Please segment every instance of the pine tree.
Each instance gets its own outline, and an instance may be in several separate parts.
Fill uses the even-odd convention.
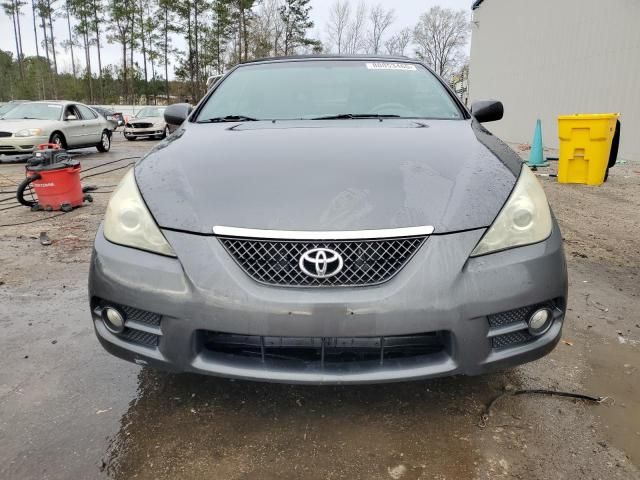
[[[310,13],[311,9],[310,0],[285,0],[280,10],[280,16],[285,27],[284,38],[284,54],[288,56],[294,54],[297,47],[314,45],[317,42],[311,39],[306,36],[308,30],[314,26],[313,22],[310,18]]]

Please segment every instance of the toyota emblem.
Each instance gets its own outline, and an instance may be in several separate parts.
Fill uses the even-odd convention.
[[[320,279],[327,279],[335,276],[342,271],[344,264],[342,256],[334,250],[326,248],[315,248],[306,252],[300,257],[299,266],[303,273],[313,278]]]

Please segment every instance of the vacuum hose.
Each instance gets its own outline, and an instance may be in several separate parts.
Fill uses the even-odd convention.
[[[19,185],[17,189],[16,196],[18,202],[24,206],[33,207],[37,202],[24,199],[24,193],[27,188],[32,182],[41,178],[40,174],[36,174],[26,177]]]

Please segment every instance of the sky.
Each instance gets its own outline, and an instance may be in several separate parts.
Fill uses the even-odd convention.
[[[433,6],[439,5],[446,8],[470,10],[473,0],[368,0],[366,4],[371,5],[379,4],[388,9],[392,7],[395,11],[396,20],[389,31],[397,31],[405,27],[412,27],[417,23],[419,16]],[[312,0],[312,19],[316,26],[310,31],[313,37],[324,39],[326,35],[326,24],[329,18],[330,7],[334,0]],[[35,55],[35,44],[33,32],[33,21],[29,2],[29,6],[23,8],[24,14],[21,18],[23,49],[25,55]],[[10,50],[15,56],[15,42],[11,18],[0,9],[0,50]],[[110,45],[105,43],[102,53],[103,64],[120,63],[120,49],[115,45]],[[56,50],[58,63],[62,70],[71,72],[71,56],[58,45]],[[66,23],[65,18],[58,18],[54,23],[54,33],[57,40],[61,41],[67,38]],[[83,63],[83,55],[79,48],[75,53],[76,59]],[[38,32],[40,41],[42,41],[42,32],[39,27]],[[359,0],[352,0],[353,8]],[[176,46],[181,46],[177,41]]]

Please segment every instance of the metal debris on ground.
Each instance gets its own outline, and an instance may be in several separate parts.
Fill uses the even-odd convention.
[[[44,246],[48,246],[52,244],[52,243],[49,237],[48,236],[47,232],[41,232],[39,238],[40,244]]]
[[[500,399],[506,396],[515,396],[527,394],[538,395],[545,395],[565,397],[589,401],[596,403],[602,403],[610,397],[597,397],[580,393],[568,392],[544,389],[530,389],[516,390],[504,389],[506,390],[489,402],[481,416],[478,427],[485,428],[492,413],[491,410],[495,403]]]

